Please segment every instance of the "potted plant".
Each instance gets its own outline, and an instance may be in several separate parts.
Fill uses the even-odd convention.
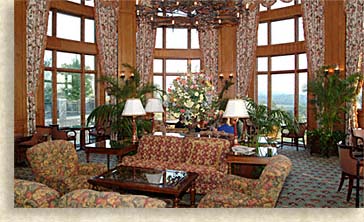
[[[277,109],[269,109],[266,105],[260,104],[255,103],[251,98],[246,99],[247,103],[247,109],[249,114],[249,118],[255,128],[256,132],[250,140],[254,144],[258,145],[258,141],[259,137],[264,137],[269,144],[273,145],[274,141],[270,139],[269,135],[276,134],[283,124],[288,128],[298,130],[298,126],[292,115],[287,112],[283,110]]]
[[[337,152],[336,144],[341,140],[345,139],[345,133],[343,130],[339,130],[335,128],[336,125],[344,122],[341,114],[348,112],[351,104],[355,99],[356,95],[356,87],[357,83],[362,77],[358,72],[344,78],[339,77],[340,71],[332,66],[322,66],[316,73],[316,78],[309,82],[308,89],[315,97],[310,102],[314,105],[316,117],[319,126],[315,129],[307,132],[309,146],[312,153],[319,153],[326,156],[335,155]]]
[[[102,76],[98,81],[105,83],[107,93],[114,98],[115,102],[108,104],[103,104],[95,108],[90,114],[87,119],[87,125],[94,124],[101,125],[102,129],[110,128],[111,134],[116,135],[112,140],[119,140],[130,139],[132,134],[131,119],[123,116],[122,115],[125,103],[128,98],[140,98],[144,105],[147,99],[146,95],[150,93],[157,92],[164,93],[152,84],[141,84],[139,72],[132,66],[128,64],[123,64],[124,67],[128,68],[131,72],[133,77],[125,80],[119,79],[113,76]],[[149,120],[139,119],[137,121],[137,132],[139,136],[143,134],[144,131],[150,131],[151,127],[151,124]]]

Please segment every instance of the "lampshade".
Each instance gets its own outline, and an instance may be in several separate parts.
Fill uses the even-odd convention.
[[[125,104],[124,109],[122,113],[122,116],[133,116],[146,115],[146,113],[140,100],[141,99],[128,99]]]
[[[246,108],[246,103],[244,100],[240,99],[230,99],[227,104],[223,117],[230,118],[248,118],[249,116],[249,115]]]
[[[155,98],[152,98],[148,99],[145,109],[146,112],[151,113],[163,113],[164,111],[162,104],[160,99]]]

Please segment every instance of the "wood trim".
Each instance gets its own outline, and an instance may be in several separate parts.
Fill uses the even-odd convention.
[[[178,59],[188,58],[193,59],[200,59],[201,55],[200,49],[159,49],[155,49],[154,53],[154,57],[157,59],[159,58]]]
[[[306,46],[304,41],[300,41],[302,42],[297,42],[285,44],[279,44],[267,46],[258,46],[257,49],[257,57],[267,56],[286,55],[294,54],[299,53],[305,53],[306,51]]]
[[[265,11],[259,13],[259,22],[261,23],[270,21],[274,21],[292,18],[296,16],[301,16],[302,12],[301,7],[301,5],[293,5],[295,6],[291,6],[283,8],[273,10]]]
[[[83,54],[96,55],[97,53],[97,48],[95,43],[87,43],[63,39],[58,39],[55,37],[49,37],[48,35],[47,42],[47,49],[60,51],[67,52]]]
[[[26,87],[27,83],[26,74],[26,1],[14,1],[14,65],[14,84],[14,135],[25,135],[27,132],[27,96]]]
[[[50,4],[50,8],[56,8],[58,12],[70,14],[78,16],[84,16],[88,18],[94,18],[94,8],[89,6],[82,5],[75,3],[67,1],[63,1],[55,0],[57,1],[52,0]]]

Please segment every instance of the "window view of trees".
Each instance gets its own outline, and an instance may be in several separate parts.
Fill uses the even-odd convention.
[[[296,117],[300,122],[307,122],[307,94],[306,90],[307,86],[307,57],[303,50],[291,51],[283,51],[293,47],[283,47],[286,45],[291,45],[298,44],[304,40],[302,17],[295,15],[288,19],[286,14],[282,14],[282,20],[277,17],[273,20],[268,20],[260,21],[258,29],[258,50],[264,47],[264,53],[257,53],[256,98],[258,103],[266,105],[273,109],[282,109],[287,111]],[[274,5],[269,8],[261,7],[260,10],[268,14],[279,8],[292,6],[301,2],[296,0],[289,3],[278,1]],[[280,52],[278,55],[275,49],[280,48]]]

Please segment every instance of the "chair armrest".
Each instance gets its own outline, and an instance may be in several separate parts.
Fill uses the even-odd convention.
[[[234,175],[226,175],[223,180],[222,184],[223,188],[232,190],[243,193],[251,193],[254,188],[254,186],[258,181],[258,180],[246,178]]]
[[[80,176],[81,175],[87,175],[94,176],[98,175],[107,171],[105,164],[99,163],[80,163],[78,168]]]

